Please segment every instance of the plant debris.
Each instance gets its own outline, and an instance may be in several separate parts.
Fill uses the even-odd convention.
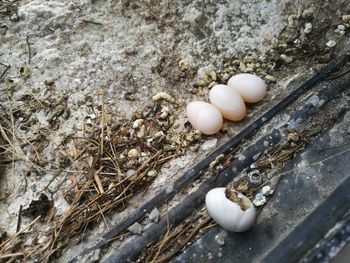
[[[67,173],[66,180],[59,186],[66,200],[70,204],[70,208],[61,215],[57,216],[49,212],[54,205],[43,192],[38,200],[33,200],[29,207],[22,212],[22,216],[46,218],[45,226],[39,233],[34,230],[27,232],[27,236],[37,236],[40,241],[36,243],[35,248],[31,245],[23,245],[20,253],[16,253],[18,245],[12,246],[5,240],[6,246],[1,245],[2,252],[14,258],[33,257],[47,262],[57,248],[62,248],[74,237],[101,221],[108,227],[107,214],[111,211],[122,211],[127,207],[130,200],[147,189],[156,177],[157,173],[164,163],[184,153],[185,149],[200,141],[193,137],[189,137],[187,132],[173,136],[168,125],[164,125],[164,122],[172,122],[172,115],[161,116],[163,107],[155,107],[146,115],[142,115],[143,121],[136,125],[134,121],[124,119],[112,130],[108,125],[111,115],[103,103],[100,112],[95,110],[95,117],[90,118],[89,126],[84,127],[85,136],[66,138],[73,147],[74,153],[69,148],[60,151],[59,161],[63,168],[69,164],[73,164],[78,170]],[[2,130],[9,144],[4,150],[10,152],[13,146],[8,135],[11,135],[10,130],[3,127]],[[53,125],[65,109],[64,106],[51,115]],[[45,170],[40,166],[36,165],[37,161],[22,157],[26,161],[43,171]],[[25,242],[21,235],[16,235],[19,243]],[[153,214],[151,219],[157,222],[159,215]],[[59,169],[57,175],[64,172],[64,169]],[[140,233],[140,228],[131,232]],[[161,130],[163,137],[158,135]],[[137,130],[143,131],[141,135]],[[62,100],[56,105],[61,105]]]
[[[189,217],[186,221],[174,228],[172,228],[168,225],[167,231],[161,239],[145,248],[142,253],[136,261],[137,262],[167,262],[176,255],[182,251],[188,246],[193,243],[196,238],[203,233],[215,225],[205,213],[201,212],[195,212],[190,219]]]
[[[245,211],[247,209],[245,205],[244,204],[242,197],[241,198],[237,192],[233,187],[233,184],[229,184],[226,188],[225,193],[227,198],[233,202],[239,205],[242,211]]]

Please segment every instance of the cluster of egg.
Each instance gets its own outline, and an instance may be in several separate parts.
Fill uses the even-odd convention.
[[[220,84],[213,87],[210,91],[209,95],[210,103],[199,101],[192,102],[187,105],[186,111],[189,121],[194,128],[208,135],[214,134],[222,128],[223,122],[223,117],[231,121],[241,121],[246,115],[246,108],[245,103],[255,103],[261,100],[266,93],[266,84],[261,78],[255,75],[246,73],[242,73],[234,76],[229,79],[227,85]]]

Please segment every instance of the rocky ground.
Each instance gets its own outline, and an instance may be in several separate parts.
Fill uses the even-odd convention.
[[[146,200],[165,187],[218,146],[223,144],[268,109],[285,97],[302,82],[346,48],[350,22],[350,8],[346,1],[218,1],[92,1],[0,1],[0,99],[1,123],[0,240],[6,242],[0,249],[0,255],[12,259],[26,257],[30,260],[47,258],[53,254],[62,262],[67,260],[65,248],[72,247],[88,237],[97,235],[116,223]],[[240,123],[226,123],[222,131],[214,136],[201,136],[188,125],[184,112],[186,103],[194,99],[207,100],[209,89],[217,83],[225,83],[230,76],[240,72],[252,72],[264,78],[268,84],[268,92],[265,99],[257,105],[248,105],[248,117]],[[273,127],[272,123],[259,133],[263,134]],[[7,247],[8,237],[16,244]],[[33,227],[30,232],[24,227],[31,223]],[[69,250],[67,255],[76,254],[75,249]],[[286,120],[288,114],[277,121]]]

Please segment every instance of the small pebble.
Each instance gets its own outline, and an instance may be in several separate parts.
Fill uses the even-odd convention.
[[[335,46],[336,45],[336,41],[332,40],[329,40],[326,44],[327,47],[331,48]]]
[[[341,31],[345,31],[346,29],[347,28],[343,25],[338,25],[337,28]]]
[[[136,149],[131,149],[130,151],[129,149],[128,156],[130,158],[135,158],[139,157],[139,151]]]
[[[253,204],[258,207],[264,205],[266,202],[267,201],[265,196],[261,193],[260,192],[256,194],[254,200],[253,199]]]
[[[127,230],[134,234],[141,234],[143,230],[143,229],[142,225],[137,222],[135,223],[129,227],[128,228]]]
[[[253,69],[254,68],[249,67],[245,68],[246,69],[242,72],[246,73],[250,73],[254,71]]]
[[[305,9],[302,13],[302,17],[305,18],[309,18],[313,17],[314,11],[315,11],[314,8],[307,8],[309,9]]]
[[[157,172],[153,170],[152,170],[148,172],[147,175],[147,176],[151,177],[155,177],[157,174]]]
[[[273,194],[274,192],[274,190],[270,187],[272,186],[267,185],[263,187],[262,186],[261,193],[265,196],[269,196]]]
[[[306,23],[305,25],[304,32],[305,34],[309,34],[312,30],[312,24],[310,23]]]
[[[264,79],[271,82],[275,82],[276,80],[276,78],[270,75],[267,75],[263,78],[266,78]]]
[[[242,62],[241,62],[239,66],[239,70],[242,72],[244,72],[246,68],[245,64]]]
[[[222,76],[222,80],[225,81],[226,81],[230,78],[230,74],[226,73]]]
[[[216,85],[218,84],[214,81],[212,82],[208,85],[208,87],[209,89],[215,86]]]
[[[298,134],[294,132],[290,132],[292,133],[289,133],[287,137],[288,141],[291,141],[298,142],[300,139]]]
[[[126,172],[126,176],[127,178],[132,176],[137,172],[133,169],[131,169]]]
[[[160,215],[159,210],[156,208],[154,208],[150,213],[148,216],[150,220],[156,223],[158,223]]]
[[[164,92],[160,92],[158,93],[152,97],[153,101],[165,100],[170,102],[174,102],[175,101],[173,97],[168,94]]]
[[[223,236],[224,235],[218,234],[216,235],[215,236],[215,241],[221,246],[225,245],[225,240]]]
[[[161,114],[160,114],[159,118],[164,119],[168,117],[170,111],[169,107],[165,106],[163,106],[161,110]]]
[[[54,84],[55,80],[50,78],[48,80],[47,78],[44,82],[45,85],[50,86]]]
[[[288,55],[283,54],[279,57],[281,57],[281,59],[287,63],[289,63],[293,61],[293,59],[292,58],[287,56]]]
[[[138,119],[134,121],[133,126],[134,129],[139,128],[142,123],[143,123],[143,119]]]
[[[350,15],[343,15],[342,17],[342,21],[346,23],[346,22],[350,22]]]

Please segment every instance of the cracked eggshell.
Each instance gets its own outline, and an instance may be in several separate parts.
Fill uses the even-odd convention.
[[[242,232],[247,230],[254,224],[256,216],[255,208],[252,202],[246,197],[242,194],[237,192],[238,196],[243,199],[243,204],[247,208],[244,212],[238,204],[233,202],[227,198],[225,192],[226,188],[222,187],[223,188],[214,188],[208,192],[205,199],[206,207],[210,217],[214,219],[216,223],[225,229],[232,232]]]
[[[217,133],[222,127],[223,123],[223,119],[221,114],[218,109],[214,106],[206,102],[199,101],[195,101],[188,104],[186,108],[186,113],[190,123],[196,129],[200,131],[205,134],[209,135]]]
[[[244,101],[250,103],[255,103],[261,100],[265,96],[266,92],[266,85],[263,79],[253,74],[243,73],[232,76],[230,79],[229,78],[227,85],[236,90],[241,96]]]
[[[218,108],[224,118],[233,121],[238,121],[243,119],[246,115],[246,107],[244,102],[242,98],[238,92],[234,89],[226,85],[220,84],[214,86],[210,91],[209,95],[211,104]]]

